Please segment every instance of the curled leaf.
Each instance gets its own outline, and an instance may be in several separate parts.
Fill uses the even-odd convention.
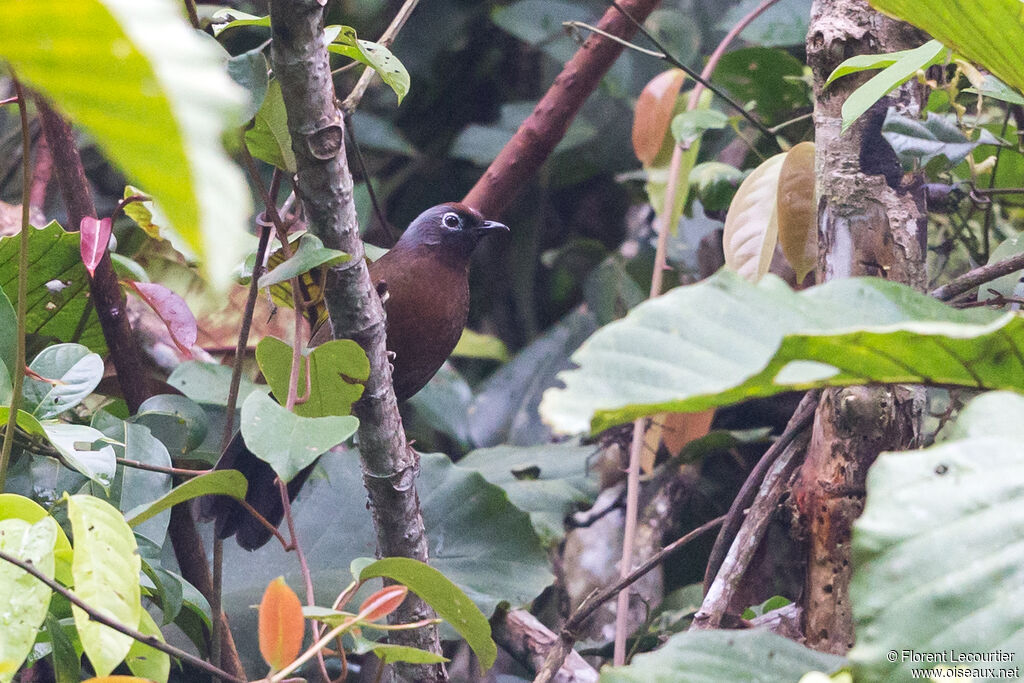
[[[646,166],[653,165],[663,147],[676,107],[677,100],[685,78],[685,73],[678,69],[670,69],[656,76],[645,86],[636,103],[632,139],[636,156]]]
[[[726,265],[750,281],[755,282],[767,272],[778,240],[778,226],[777,201],[779,176],[786,154],[782,153],[769,158],[750,174],[739,187],[730,205],[724,226],[723,243]]]
[[[133,281],[126,282],[157,314],[167,327],[174,342],[184,354],[191,357],[191,348],[196,344],[198,332],[196,319],[185,301],[178,295],[161,284]]]
[[[778,239],[784,255],[795,271],[798,285],[815,268],[818,254],[817,215],[815,196],[815,146],[813,142],[801,142],[788,152],[780,170],[777,193],[778,215]]]
[[[408,588],[403,585],[391,585],[385,587],[368,597],[361,605],[358,613],[361,620],[370,622],[380,620],[395,610],[402,602],[408,593]]]
[[[91,277],[106,250],[111,237],[112,221],[110,217],[99,219],[87,216],[82,218],[80,225],[80,250],[83,263]]]
[[[301,603],[296,595],[287,585],[281,576],[268,584],[259,607],[258,628],[260,652],[267,663],[274,671],[279,670],[294,660],[299,654],[304,634],[304,622]]]

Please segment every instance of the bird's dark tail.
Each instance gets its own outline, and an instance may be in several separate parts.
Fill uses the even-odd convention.
[[[269,522],[275,526],[279,525],[283,518],[283,508],[274,470],[246,447],[243,437],[239,431],[234,437],[215,466],[215,470],[235,469],[243,474],[248,482],[246,501]],[[272,532],[236,501],[228,496],[205,496],[200,503],[200,518],[206,521],[216,520],[215,532],[219,538],[227,538],[234,535],[239,546],[250,551],[260,548],[272,537]],[[297,474],[288,485],[289,500],[293,500],[312,471],[311,465]]]

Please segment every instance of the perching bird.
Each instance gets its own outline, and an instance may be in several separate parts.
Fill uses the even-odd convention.
[[[402,402],[414,395],[433,377],[453,350],[467,321],[469,306],[468,272],[471,255],[481,238],[493,232],[510,230],[504,224],[486,220],[473,208],[457,203],[447,203],[428,209],[416,218],[389,252],[369,266],[370,277],[376,288],[385,294],[387,348],[392,354],[392,378],[397,399]],[[247,450],[239,432],[225,451],[216,468],[241,470],[249,482],[246,500],[272,524],[279,524],[284,514],[272,468]],[[231,498],[211,497],[203,502],[203,517],[216,517],[218,535],[224,539],[234,534],[241,548],[256,550],[271,538],[271,532]],[[289,497],[295,497],[311,470],[311,465],[296,476],[288,485]],[[331,338],[328,324],[311,339],[310,345],[315,346]]]

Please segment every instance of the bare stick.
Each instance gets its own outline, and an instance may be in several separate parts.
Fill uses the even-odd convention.
[[[1008,274],[1024,269],[1024,253],[1020,253],[1001,261],[984,265],[976,268],[931,291],[932,296],[942,301],[949,301],[974,288]]]

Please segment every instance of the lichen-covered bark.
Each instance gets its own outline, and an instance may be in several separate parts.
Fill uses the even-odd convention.
[[[365,485],[368,491],[380,556],[404,556],[427,562],[428,549],[415,483],[419,457],[407,444],[393,388],[386,348],[384,311],[368,274],[352,196],[353,183],[345,155],[342,115],[335,98],[323,27],[323,5],[315,0],[275,0],[270,4],[273,38],[271,54],[276,78],[280,81],[297,168],[298,190],[311,229],[327,247],[349,252],[352,260],[330,270],[324,294],[336,338],[354,339],[367,353],[371,368],[363,397],[355,410],[360,420],[359,443]],[[395,642],[441,653],[437,628],[429,627],[392,633]],[[411,622],[433,617],[432,609],[412,594],[392,616],[396,621]],[[402,677],[419,682],[448,680],[443,666],[405,666],[401,668]],[[335,523],[346,524],[349,520],[339,519]]]
[[[842,104],[872,73],[844,77],[824,90],[823,83],[835,67],[849,56],[889,52],[915,47],[923,42],[918,30],[872,11],[865,0],[815,0],[807,39],[808,59],[814,77],[819,246],[818,281],[855,276],[876,276],[899,281],[923,290],[926,283],[925,258],[926,223],[922,192],[904,181],[893,152],[879,135],[887,106],[916,115],[926,94],[915,81],[899,89],[842,133]],[[862,511],[867,470],[880,451],[907,448],[915,443],[921,407],[920,393],[903,387],[860,387],[824,391],[816,416],[810,445],[793,496],[807,526],[809,555],[804,600],[806,641],[815,648],[842,654],[853,644],[854,634],[848,591],[851,574],[850,545],[852,523]]]

